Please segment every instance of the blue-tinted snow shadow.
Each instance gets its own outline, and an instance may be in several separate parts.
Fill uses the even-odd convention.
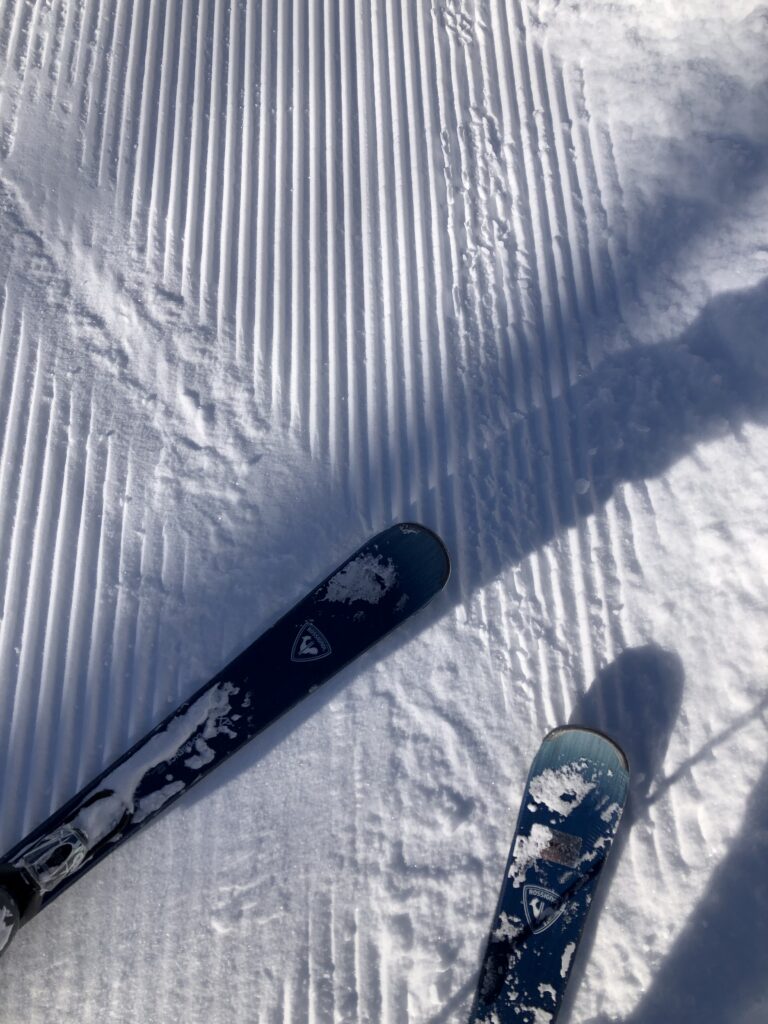
[[[493,520],[494,544],[481,561],[463,567],[468,588],[474,589],[553,540],[563,530],[592,515],[612,498],[620,484],[659,476],[703,442],[729,435],[739,436],[745,424],[766,422],[768,416],[768,285],[768,278],[754,288],[723,294],[709,302],[691,325],[674,340],[635,346],[608,356],[561,394],[516,420],[494,438],[497,464],[502,467],[501,485],[509,499],[507,517]]]
[[[768,314],[768,279],[755,288],[714,298],[689,328],[674,341],[635,347],[604,359],[595,370],[549,404],[516,421],[508,435],[498,438],[498,446],[511,457],[499,461],[507,474],[501,488],[522,495],[515,505],[522,510],[530,493],[538,503],[524,516],[510,516],[506,522],[495,522],[495,546],[460,566],[461,580],[454,578],[434,606],[292,711],[194,790],[189,799],[201,799],[255,762],[330,700],[348,680],[407,642],[470,591],[482,588],[510,567],[553,540],[558,533],[607,503],[622,483],[657,476],[705,440],[739,432],[745,424],[768,419],[768,357],[764,343]],[[321,580],[333,564],[365,539],[365,527],[351,515],[356,533],[353,540],[327,547],[328,524],[320,536],[311,528],[311,510],[319,500],[332,507],[336,501],[331,487],[314,481],[285,521],[272,523],[270,543],[277,551],[315,551],[316,575],[307,584]],[[581,450],[589,453],[589,466],[579,465],[564,452],[538,449],[538,461],[556,463],[555,489],[549,494],[531,482],[537,467],[515,455],[535,449],[535,439],[547,436],[545,421],[572,420],[578,416],[582,424],[565,434],[579,438]],[[208,597],[213,608],[227,604],[227,590],[234,585],[244,593],[256,586],[242,579],[242,566],[233,565],[233,575],[216,581]],[[576,473],[588,473],[592,486],[586,494],[578,494]],[[444,534],[450,552],[464,546],[450,527]],[[275,614],[284,612],[303,591],[297,587]],[[243,598],[230,603],[233,613],[243,618]],[[248,643],[273,619],[259,623],[246,638]],[[412,507],[403,518],[421,519],[420,507]],[[446,490],[457,485],[453,478],[444,480]],[[635,706],[630,700],[621,713],[629,714]]]
[[[593,683],[574,708],[569,723],[598,729],[608,734],[622,747],[628,758],[631,770],[630,794],[621,832],[626,834],[627,825],[641,816],[652,788],[657,784],[671,736],[677,722],[681,707],[684,687],[683,664],[677,655],[653,643],[640,647],[627,649],[612,663],[600,672]]]

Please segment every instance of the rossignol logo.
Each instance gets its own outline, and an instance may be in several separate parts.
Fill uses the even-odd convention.
[[[526,918],[533,934],[541,933],[550,927],[560,916],[565,908],[565,902],[555,893],[545,888],[526,884],[523,888],[523,899]]]
[[[308,621],[301,626],[294,642],[291,654],[291,661],[302,663],[316,661],[329,655],[333,652],[330,643],[319,629],[312,623]]]

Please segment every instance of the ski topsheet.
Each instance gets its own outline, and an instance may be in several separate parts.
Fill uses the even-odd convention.
[[[106,855],[277,718],[422,607],[447,583],[450,561],[441,540],[428,529],[411,523],[390,527],[369,541],[227,666],[125,754],[10,851],[0,864],[0,952],[8,945],[15,931]]]
[[[535,758],[529,774],[469,1024],[553,1024],[559,1012],[594,891],[617,828],[627,796],[629,771],[624,753],[608,738],[587,728],[563,727],[548,734]]]

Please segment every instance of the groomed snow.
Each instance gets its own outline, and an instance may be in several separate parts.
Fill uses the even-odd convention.
[[[573,721],[603,729],[623,744],[632,765],[631,800],[580,951],[561,1024],[762,1024],[768,1017],[768,629],[768,6],[738,0],[4,0],[0,17],[0,839],[7,850],[178,704],[372,533],[397,520],[420,520],[443,535],[454,560],[450,586],[431,608],[306,701],[20,931],[2,962],[1,1024],[242,1024],[459,1024],[467,1019],[530,759],[551,727]],[[387,576],[363,573],[338,589],[381,587]]]

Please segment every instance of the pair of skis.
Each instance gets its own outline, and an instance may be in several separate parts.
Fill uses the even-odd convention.
[[[307,695],[424,606],[447,582],[451,564],[441,539],[420,525],[397,524],[370,540],[234,660],[118,760],[18,844],[0,861],[0,954],[8,947],[16,931],[109,853],[163,811],[213,769]],[[623,807],[627,782],[627,762],[612,742],[589,730],[565,728],[548,735],[531,771],[470,1024],[532,1024],[555,1019],[592,895]]]

